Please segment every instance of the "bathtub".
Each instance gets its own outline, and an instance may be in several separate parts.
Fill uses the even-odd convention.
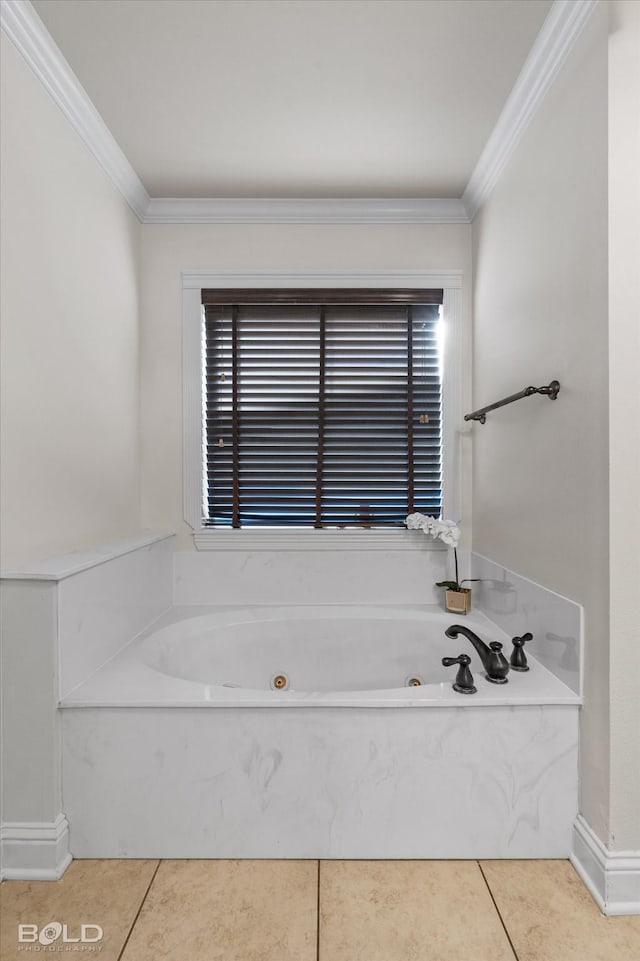
[[[530,655],[531,670],[525,674],[510,673],[510,683],[500,688],[486,681],[479,658],[470,643],[463,636],[451,641],[443,632],[460,617],[424,607],[401,608],[362,606],[290,606],[221,609],[174,607],[83,684],[62,699],[62,706],[156,706],[173,705],[213,707],[250,706],[280,708],[298,706],[454,706],[526,704],[576,704],[573,692]],[[442,657],[468,652],[478,693],[467,697],[452,690],[456,669],[442,667]],[[486,640],[501,640],[508,656],[511,640],[480,613],[464,619],[464,624]],[[277,688],[273,682],[278,676],[286,679],[285,687]]]
[[[568,857],[577,808],[578,696],[531,656],[529,673],[509,674],[509,683],[500,687],[486,681],[477,655],[466,638],[447,639],[443,631],[458,619],[434,608],[373,606],[173,608],[89,678],[61,699],[64,809],[71,826],[71,846],[74,857],[391,858]],[[453,691],[456,668],[443,668],[441,657],[468,653],[478,693],[465,696]],[[502,640],[508,656],[511,643],[483,614],[472,614],[463,622],[485,640]]]

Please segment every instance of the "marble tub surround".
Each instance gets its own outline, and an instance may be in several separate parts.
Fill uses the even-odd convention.
[[[455,857],[567,857],[577,804],[577,729],[579,697],[532,657],[530,672],[514,674],[507,685],[491,685],[483,675],[480,660],[465,639],[449,640],[444,633],[453,618],[436,607],[368,605],[230,608],[175,606],[62,701],[63,785],[64,807],[72,827],[72,850],[75,857],[388,858]],[[455,669],[442,668],[441,658],[470,649],[478,693],[468,697],[453,691]],[[481,612],[465,621],[486,639],[498,639],[500,632]],[[269,679],[280,672],[291,676],[291,690],[272,690]],[[422,676],[422,686],[404,686],[408,676]]]
[[[171,605],[173,597],[173,534],[146,533],[125,540],[27,564],[15,569],[1,571],[1,580],[4,602],[10,606],[11,626],[5,626],[5,640],[19,644],[30,633],[28,591],[38,589],[38,585],[55,584],[56,623],[54,627],[59,659],[57,667],[59,696],[63,696],[88,677]],[[22,585],[20,606],[11,596],[12,585]]]
[[[154,544],[174,537],[172,533],[146,532],[128,538],[94,546],[60,555],[32,561],[21,565],[2,569],[0,573],[0,578],[4,580],[44,580],[59,581],[129,554],[146,548]]]
[[[583,608],[578,604],[512,571],[473,551],[471,555],[471,577],[480,579],[474,586],[474,605],[511,638],[529,631],[534,639],[524,647],[528,657],[531,653],[543,665],[577,694],[582,694],[583,632]]]
[[[1,759],[3,788],[2,823],[0,830],[0,865],[3,878],[59,878],[69,863],[68,826],[61,795],[61,756],[59,704],[60,691],[68,691],[87,678],[171,604],[172,593],[171,535],[146,534],[117,543],[82,551],[4,572],[0,585],[3,750]]]
[[[396,532],[412,549],[396,550],[282,550],[278,551],[226,549],[195,552],[175,552],[174,557],[175,592],[174,603],[178,605],[227,604],[245,605],[310,604],[440,604],[442,592],[435,584],[451,575],[452,552],[431,542],[420,532]],[[468,554],[463,551],[459,553],[462,570],[468,565]]]
[[[568,857],[577,805],[578,708],[560,705],[472,708],[465,706],[439,710],[304,707],[293,710],[265,707],[195,710],[191,708],[70,708],[63,710],[63,789],[65,810],[72,828],[72,852],[75,857],[391,858]]]
[[[60,657],[59,693],[62,698],[93,673],[171,606],[173,593],[172,550],[174,537],[168,535],[65,578],[59,584],[59,611],[58,638]]]
[[[446,640],[444,632],[457,618],[441,611],[441,592],[432,586],[448,575],[449,550],[359,551],[211,551],[173,554],[171,535],[150,535],[148,542],[95,552],[82,563],[77,559],[2,584],[10,603],[3,615],[9,638],[3,654],[12,684],[5,679],[11,734],[5,738],[5,820],[2,847],[6,877],[59,877],[71,857],[412,858],[439,857],[567,857],[577,804],[577,724],[580,695],[533,654],[529,673],[511,675],[506,686],[488,684],[476,653],[465,639]],[[209,620],[232,629],[228,653],[238,648],[237,674],[220,680],[200,642]],[[466,698],[453,690],[456,668],[442,669],[441,658],[464,652],[470,653],[478,693]],[[511,641],[490,613],[477,610],[463,621],[485,640]],[[281,692],[267,687],[269,677],[291,672],[291,689]],[[318,622],[331,625],[317,649]],[[417,688],[404,685],[413,674],[426,682]],[[344,621],[353,621],[355,633],[340,634]],[[23,731],[31,731],[25,760]],[[333,666],[335,683],[321,672]],[[245,632],[255,624],[259,632],[253,639]],[[321,674],[304,673],[315,663]]]

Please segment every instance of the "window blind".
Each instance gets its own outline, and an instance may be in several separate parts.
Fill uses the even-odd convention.
[[[443,291],[213,291],[203,291],[204,319],[203,409],[206,458],[205,525],[240,527],[398,527],[413,509],[438,516],[441,503],[441,383],[437,328]]]

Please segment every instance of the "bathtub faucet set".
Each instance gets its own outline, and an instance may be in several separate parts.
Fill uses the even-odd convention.
[[[519,637],[513,638],[513,650],[509,664],[502,653],[503,645],[495,640],[488,645],[476,634],[465,626],[453,624],[445,632],[446,636],[453,639],[462,634],[470,641],[482,661],[487,681],[496,684],[504,684],[508,682],[507,675],[511,669],[518,671],[529,671],[523,645],[532,639],[532,635],[528,632]],[[476,692],[471,672],[469,668],[470,658],[465,653],[456,658],[442,658],[442,666],[460,665],[453,688],[460,693],[470,694]]]

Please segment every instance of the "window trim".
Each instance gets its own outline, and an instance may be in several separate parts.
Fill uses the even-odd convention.
[[[462,315],[462,270],[312,273],[308,272],[210,272],[182,271],[183,474],[184,519],[193,531],[195,546],[200,550],[389,550],[441,550],[438,543],[410,532],[398,530],[335,530],[225,529],[205,528],[202,523],[204,461],[203,457],[201,375],[202,370],[201,293],[202,288],[443,288],[443,318],[447,326],[443,368],[443,460],[443,515],[458,521],[461,513],[461,433],[458,426],[462,416],[461,393]]]

